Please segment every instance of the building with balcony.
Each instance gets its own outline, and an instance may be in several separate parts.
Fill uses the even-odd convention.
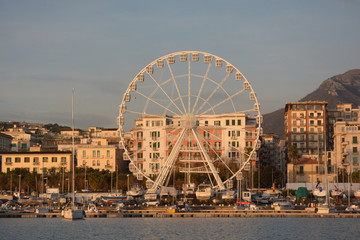
[[[334,161],[337,166],[338,170],[341,171],[351,172],[355,170],[359,170],[360,148],[360,121],[339,121],[335,123],[334,134],[334,140],[335,146],[333,152],[334,157]]]
[[[43,174],[49,173],[53,171],[58,171],[62,170],[69,171],[72,158],[71,152],[37,152],[6,152],[0,153],[0,157],[2,158],[2,166],[1,171],[5,173],[13,170],[23,168],[31,172],[36,172],[40,174],[45,173]]]
[[[113,145],[109,145],[106,139],[93,138],[88,144],[80,144],[76,146],[77,158],[77,167],[90,167],[96,169],[103,170],[107,170],[113,172],[115,171],[126,172],[127,167],[123,165],[127,165],[122,160],[122,151],[117,146]]]
[[[248,148],[254,148],[257,131],[257,120],[242,113],[237,114],[226,114],[197,116],[197,131],[205,149],[208,153],[209,157],[214,160],[220,157],[225,161],[240,164],[246,159],[245,153]],[[178,139],[183,124],[180,116],[154,115],[143,115],[143,117],[135,119],[135,127],[130,130],[130,140],[128,146],[136,167],[148,175],[153,176],[157,175],[162,165],[170,154]],[[201,151],[193,134],[188,131],[183,140],[178,157],[178,163],[180,167],[180,171],[190,162],[195,166],[197,162],[201,161]],[[133,167],[131,170],[136,171]]]

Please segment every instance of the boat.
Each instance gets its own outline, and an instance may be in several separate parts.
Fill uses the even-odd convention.
[[[150,188],[152,189],[147,189],[144,195],[144,200],[147,201],[157,200],[158,196],[156,189],[154,189]]]
[[[75,161],[74,157],[75,153],[75,149],[74,132],[74,89],[72,89],[72,193],[73,191],[72,198],[72,207],[67,209],[62,212],[64,219],[69,220],[73,220],[84,219],[85,213],[85,211],[81,209],[75,208]]]
[[[360,200],[360,189],[359,189],[355,191],[354,192],[354,196],[355,198]]]
[[[326,189],[325,194],[325,203],[318,206],[317,211],[317,213],[321,214],[324,213],[326,214],[331,213],[335,213],[336,211],[335,207],[330,205],[329,189],[328,178],[327,160],[326,141],[325,142],[325,157],[324,161],[325,177],[325,185]],[[326,133],[325,131],[325,135],[326,137]]]
[[[291,202],[285,201],[277,201],[272,204],[272,209],[273,207],[275,211],[286,210],[294,210],[295,208],[295,207]]]
[[[99,213],[100,212],[97,208],[95,204],[91,203],[88,205],[88,209],[84,212],[89,213]]]
[[[179,212],[179,210],[177,206],[175,205],[174,205],[170,206],[170,207],[166,209],[166,213],[175,213]]]
[[[226,190],[226,191],[222,193],[221,198],[222,200],[227,201],[229,202],[234,201],[235,197],[235,191],[233,190]]]
[[[208,184],[202,183],[201,185],[200,183],[196,192],[196,199],[200,200],[201,201],[207,201],[214,197],[215,196],[215,192],[212,188],[210,184]]]
[[[325,190],[320,187],[321,188],[317,188],[313,189],[313,190],[312,192],[315,198],[325,198],[327,193],[326,192]]]
[[[129,191],[127,192],[127,196],[134,197],[134,198],[137,197],[142,197],[144,195],[144,191],[141,186],[140,184],[136,183],[135,184],[131,184],[130,187]]]
[[[191,183],[187,184],[183,184],[183,191],[184,199],[188,200],[192,200],[196,198],[196,193],[195,195],[196,189],[196,187],[195,183]]]
[[[110,202],[114,202],[124,200],[126,200],[126,197],[124,196],[101,196],[101,198],[103,201]]]

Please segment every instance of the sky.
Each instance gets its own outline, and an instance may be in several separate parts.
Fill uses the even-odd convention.
[[[195,50],[211,53],[228,61],[239,69],[245,76],[255,91],[264,114],[284,107],[286,102],[297,101],[317,88],[326,79],[354,68],[360,68],[360,0],[259,0],[255,1],[227,0],[139,1],[141,0],[123,1],[64,0],[60,1],[42,0],[0,0],[0,121],[23,121],[37,123],[55,123],[71,126],[71,100],[72,88],[75,88],[75,127],[86,129],[90,126],[107,127],[117,127],[118,108],[124,93],[130,82],[138,72],[155,59],[173,52]]]

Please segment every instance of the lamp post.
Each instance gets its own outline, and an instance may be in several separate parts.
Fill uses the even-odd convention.
[[[129,174],[127,174],[127,191],[129,191]]]
[[[19,197],[20,199],[21,191],[21,175],[17,175],[19,176]]]

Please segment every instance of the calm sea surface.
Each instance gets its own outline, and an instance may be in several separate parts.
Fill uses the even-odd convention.
[[[232,239],[360,239],[360,219],[337,219],[327,218],[323,219],[307,218],[183,218],[179,219],[167,218],[138,218],[90,219],[75,221],[68,221],[61,219],[40,219],[31,218],[27,219],[0,219],[0,239],[24,239],[28,240],[35,239],[145,239],[219,239],[223,240]]]

